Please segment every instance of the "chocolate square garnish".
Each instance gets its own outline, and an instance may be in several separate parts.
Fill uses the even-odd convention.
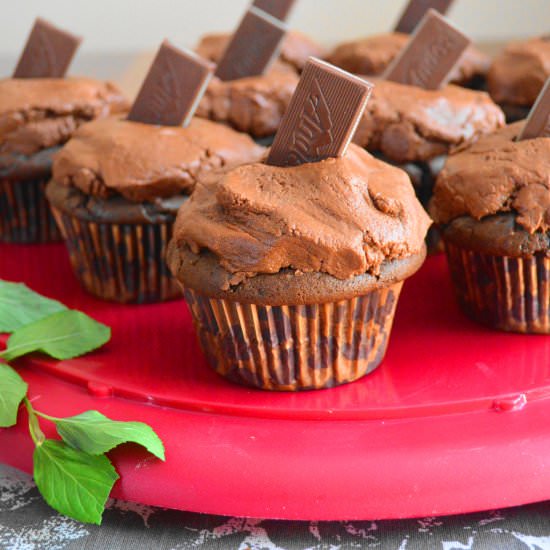
[[[254,0],[252,5],[257,8],[260,9],[278,19],[282,21],[286,20],[296,0]]]
[[[520,140],[542,137],[550,137],[550,77],[549,77],[538,96],[536,101],[531,109],[521,132],[517,139]]]
[[[401,15],[394,29],[395,31],[408,34],[412,33],[429,9],[433,9],[442,14],[445,15],[452,4],[454,0],[410,0]]]
[[[287,31],[287,25],[265,12],[252,6],[246,13],[232,37],[215,71],[215,75],[223,81],[229,81],[250,76],[262,75],[278,55],[281,42]]]
[[[191,119],[211,77],[215,66],[210,62],[203,59],[190,50],[181,50],[165,40],[161,45],[129,113],[128,120],[152,124],[171,126],[187,125]]]
[[[356,129],[373,87],[369,82],[320,60],[310,57],[303,71],[299,82],[276,135],[267,160],[268,164],[282,166],[296,165],[344,155]]]
[[[467,47],[472,41],[452,25],[442,16],[431,8],[416,29],[405,47],[389,66],[382,77],[388,80],[427,89],[437,89],[446,83],[451,72]]]
[[[82,39],[66,31],[59,29],[43,19],[37,18],[13,74],[13,78],[62,78],[66,72]]]

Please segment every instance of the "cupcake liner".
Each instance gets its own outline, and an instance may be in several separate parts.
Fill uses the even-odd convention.
[[[26,244],[31,243],[41,243],[57,241],[62,239],[52,214],[44,192],[48,179],[18,180],[12,180],[8,178],[0,179],[0,240],[5,242]]]
[[[132,224],[97,223],[79,219],[52,206],[53,214],[65,239],[74,272],[86,290],[103,299],[125,303],[141,303],[156,302],[181,297],[181,290],[169,271],[165,261],[165,247],[171,237],[173,222]]]
[[[234,302],[224,299],[210,298],[186,288],[184,294],[191,311],[201,346],[211,366],[221,375],[233,381],[266,390],[290,391],[328,388],[358,379],[376,368],[384,357],[402,281],[349,300],[309,305],[269,306]]]
[[[542,254],[524,258],[518,257],[496,256],[464,249],[446,240],[445,247],[453,281],[462,308],[472,318],[499,330],[527,333],[550,334],[550,258]]]

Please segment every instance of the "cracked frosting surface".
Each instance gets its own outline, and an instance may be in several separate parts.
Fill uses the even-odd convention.
[[[76,78],[54,79],[42,78],[38,79],[0,79],[0,153],[9,160],[9,154],[31,155],[41,150],[54,147],[67,141],[78,127],[85,122],[126,110],[129,105],[119,90],[113,84],[86,78]]]
[[[213,77],[209,84],[196,112],[197,116],[227,123],[239,131],[245,132],[255,137],[262,137],[269,136],[275,133],[289,104],[299,79],[298,75],[292,70],[281,64],[274,64],[272,68],[264,75],[243,78],[225,82]]]
[[[449,85],[440,90],[428,90],[379,79],[371,78],[374,88],[354,138],[354,142],[372,151],[378,151],[393,162],[400,163],[424,161],[439,155],[446,154],[454,147],[477,140],[479,136],[491,132],[504,125],[504,116],[501,110],[486,93]]]
[[[500,103],[506,103],[517,105],[531,106],[536,99],[546,80],[550,75],[550,36],[540,37],[521,42],[514,42],[508,45],[501,54],[495,58],[488,73],[487,82],[489,91],[494,100]]]
[[[367,273],[375,276],[388,261],[405,259],[416,255],[423,257],[425,234],[431,222],[415,196],[408,176],[401,170],[378,160],[352,144],[345,156],[292,167],[279,167],[256,163],[234,169],[217,182],[200,183],[191,198],[181,207],[175,226],[171,256],[180,247],[184,246],[199,257],[212,254],[230,275],[227,285],[238,285],[248,277],[277,273],[289,268],[299,273],[319,272],[343,280]],[[173,258],[172,268],[177,270],[177,258]]]
[[[409,40],[411,36],[405,33],[393,32],[373,36],[343,43],[336,47],[332,53],[328,56],[327,60],[349,72],[368,75],[381,75]],[[473,46],[469,46],[465,51],[451,74],[450,81],[457,83],[467,83],[477,76],[486,74],[490,64],[489,57]]]
[[[306,35],[297,31],[289,31],[283,40],[279,56],[280,61],[289,65],[294,69],[301,72],[309,56],[319,57],[323,57],[325,52],[323,48]],[[205,35],[200,41],[195,50],[201,56],[215,63],[219,61],[231,37],[231,33],[215,33]]]
[[[440,224],[446,224],[462,216],[468,216],[478,221],[492,215],[511,212],[515,213],[515,222],[530,234],[540,232],[547,233],[550,229],[550,138],[538,138],[519,141],[514,141],[525,122],[521,121],[510,125],[490,135],[485,136],[473,145],[462,149],[454,155],[450,156],[436,183],[431,211],[435,221]]]
[[[222,172],[240,164],[257,160],[264,154],[264,148],[257,145],[247,135],[238,133],[225,126],[210,121],[194,118],[187,127],[165,127],[112,118],[94,121],[80,128],[54,159],[53,177],[56,182],[77,188],[85,194],[100,197],[107,197],[113,194],[121,195],[131,201],[139,202],[191,193],[199,179],[212,172]]]

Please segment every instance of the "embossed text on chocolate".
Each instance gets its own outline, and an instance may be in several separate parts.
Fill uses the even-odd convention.
[[[319,161],[327,158],[342,156],[347,149],[368,100],[373,86],[367,81],[315,58],[310,58],[306,64],[297,87],[277,132],[267,160],[268,164],[279,166],[290,166]]]
[[[446,34],[440,34],[433,38],[433,42],[427,46],[422,56],[416,59],[416,65],[411,66],[409,70],[409,83],[422,88],[428,87],[432,79],[434,72],[437,71],[442,59],[448,56],[456,46],[456,41],[453,37]]]
[[[291,145],[289,153],[289,160],[290,164],[299,164],[321,158],[321,154],[322,148],[331,144],[333,140],[332,130],[332,122],[328,106],[317,79],[312,80],[312,86],[303,108],[300,118],[300,122],[291,136]]]

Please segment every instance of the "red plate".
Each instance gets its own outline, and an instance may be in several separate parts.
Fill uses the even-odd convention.
[[[113,327],[113,339],[104,349],[81,359],[58,363],[37,356],[20,367],[38,409],[53,415],[72,415],[93,407],[115,419],[142,420],[150,423],[166,443],[166,464],[152,458],[136,447],[127,447],[112,454],[122,478],[115,487],[113,496],[137,502],[206,513],[292,519],[376,519],[460,513],[550,499],[550,337],[498,333],[467,320],[456,307],[443,257],[430,258],[420,272],[405,284],[385,362],[374,373],[355,383],[328,390],[291,394],[262,392],[234,385],[217,376],[206,364],[196,343],[189,315],[183,302],[143,306],[124,306],[98,301],[82,292],[71,272],[63,245],[18,246],[0,245],[0,278],[25,282],[36,290],[86,312]],[[18,427],[0,431],[0,461],[31,471],[32,446],[22,413]]]

